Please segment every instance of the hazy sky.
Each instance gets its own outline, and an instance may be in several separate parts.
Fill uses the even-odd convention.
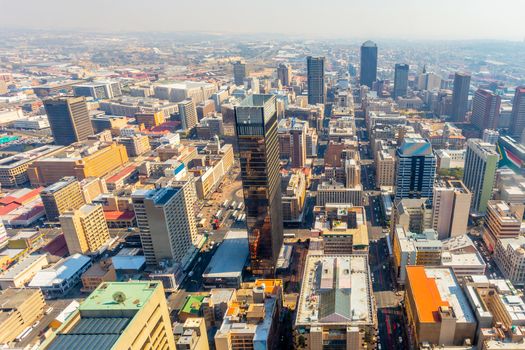
[[[317,0],[96,0],[0,0],[0,28],[55,29],[76,29],[100,31],[174,31],[233,33],[277,33],[321,37],[346,38],[451,39],[490,39],[523,40],[525,36],[525,0]]]

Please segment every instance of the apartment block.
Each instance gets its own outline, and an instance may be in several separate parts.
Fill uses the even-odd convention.
[[[69,210],[75,210],[86,204],[85,200],[82,194],[82,190],[80,184],[75,177],[64,177],[59,181],[50,186],[46,187],[40,194],[44,207],[48,221],[58,221],[60,215]]]
[[[521,231],[521,226],[524,210],[524,205],[508,203],[500,200],[490,200],[487,204],[487,210],[483,230],[483,238],[489,250],[492,251],[496,245],[496,240],[504,238],[514,238],[519,236]]]
[[[63,213],[59,218],[69,252],[71,254],[79,253],[81,254],[96,253],[107,244],[110,239],[109,232],[102,207],[103,206],[86,204],[76,210],[69,210]]]

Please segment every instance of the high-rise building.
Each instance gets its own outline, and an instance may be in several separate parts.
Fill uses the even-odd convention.
[[[44,101],[45,108],[54,140],[57,145],[69,145],[72,143],[86,140],[89,136],[94,134],[87,107],[85,97],[60,97]]]
[[[324,78],[325,64],[325,57],[317,57],[307,56],[307,71],[308,93],[308,104],[314,105],[319,103],[323,104],[325,103],[326,91]]]
[[[247,76],[247,70],[246,63],[242,61],[236,61],[233,65],[233,71],[234,81],[235,85],[239,85],[239,86],[244,84],[244,81]]]
[[[99,205],[86,204],[76,210],[69,210],[63,213],[59,218],[66,242],[68,250],[71,255],[77,253],[82,254],[95,253],[105,245],[110,239],[109,232],[102,207]]]
[[[395,199],[410,198],[428,198],[432,203],[433,191],[433,185],[435,177],[436,167],[436,158],[432,150],[432,147],[429,141],[421,138],[405,138],[396,153],[396,186]]]
[[[141,239],[143,251],[148,265],[158,265],[162,260],[167,259],[181,263],[188,253],[192,253],[198,236],[193,206],[196,198],[195,190],[193,182],[189,181],[182,184],[151,190],[137,190],[132,195],[132,200]]]
[[[168,306],[166,301],[164,289],[160,281],[128,281],[124,282],[104,282],[83,301],[52,335],[46,338],[39,349],[44,350],[79,349],[176,349]]]
[[[498,124],[501,104],[501,97],[488,90],[478,89],[474,95],[471,123],[478,128],[481,132],[486,129],[494,129],[498,128]]]
[[[525,86],[521,86],[516,88],[515,94],[514,96],[511,116],[510,131],[511,135],[520,138],[522,135],[525,128]]]
[[[62,180],[44,189],[40,194],[44,207],[48,221],[57,221],[60,215],[69,210],[74,210],[78,209],[85,204],[85,202],[80,184],[75,177],[64,177]]]
[[[281,183],[279,169],[279,147],[277,137],[277,127],[276,98],[272,95],[251,95],[244,99],[235,109],[237,139],[241,169],[241,173],[248,233],[251,265],[252,273],[259,275],[270,275],[274,273],[276,263],[283,241],[283,228],[281,196]]]
[[[436,90],[440,89],[441,83],[441,77],[434,73],[430,72],[426,72],[421,74],[418,76],[418,89],[421,90],[427,90],[429,91]]]
[[[453,89],[452,104],[452,110],[451,114],[452,120],[457,122],[461,122],[465,121],[465,117],[468,111],[468,97],[470,85],[470,75],[463,73],[455,73]]]
[[[467,233],[467,227],[471,201],[472,199],[472,194],[461,180],[450,180],[438,183],[434,188],[433,207],[433,227],[438,233],[440,239],[444,239],[461,235]]]
[[[179,113],[182,123],[182,127],[184,130],[191,129],[196,126],[198,122],[198,118],[195,103],[191,100],[186,100],[178,103],[179,109]]]
[[[281,63],[278,65],[277,72],[277,76],[283,86],[290,86],[291,84],[292,73],[290,64],[285,63]]]
[[[395,155],[394,150],[379,150],[376,154],[375,160],[376,168],[376,188],[380,188],[383,186],[394,186],[395,180]]]
[[[377,45],[371,41],[367,41],[362,44],[361,49],[361,55],[360,78],[360,84],[365,85],[371,88],[374,82],[377,78],[377,71],[378,49]]]
[[[495,176],[499,159],[499,155],[496,150],[496,146],[488,143],[484,143],[481,139],[469,139],[467,142],[467,148],[465,161],[463,181],[467,188],[472,192],[473,196],[471,204],[471,210],[479,214],[484,214],[486,210],[488,201],[491,197],[495,180]]]
[[[487,213],[485,219],[483,231],[483,239],[489,251],[491,251],[495,248],[497,240],[505,238],[515,238],[521,235],[521,226],[524,209],[523,204],[514,204],[499,200],[489,200],[487,204]]]
[[[408,82],[409,64],[395,64],[394,89],[393,98],[400,97],[406,97],[407,95]]]

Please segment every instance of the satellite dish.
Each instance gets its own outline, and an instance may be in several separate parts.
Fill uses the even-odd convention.
[[[113,297],[113,300],[118,303],[122,303],[126,300],[126,296],[123,292],[117,291],[119,292],[115,292],[112,297]]]

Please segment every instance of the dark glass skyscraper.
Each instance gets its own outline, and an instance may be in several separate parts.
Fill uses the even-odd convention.
[[[406,97],[407,93],[408,86],[408,82],[409,64],[395,64],[394,90],[393,95],[394,98],[399,97]]]
[[[470,85],[470,75],[463,73],[456,73],[454,79],[453,94],[452,109],[451,114],[452,120],[457,122],[461,122],[465,121],[465,117],[468,110],[468,97]]]
[[[367,41],[361,45],[361,55],[360,78],[360,85],[366,85],[370,88],[372,88],[373,83],[377,78],[377,64],[378,50],[377,45],[371,41]]]
[[[247,224],[250,254],[250,265],[252,273],[256,275],[270,276],[274,274],[276,262],[283,242],[283,227],[279,165],[279,149],[277,131],[277,122],[276,99],[274,95],[249,95],[235,109],[235,117],[238,147],[241,169],[241,174]]]
[[[72,143],[85,140],[94,133],[86,103],[85,97],[60,97],[54,99],[46,100],[44,104],[51,130],[56,144],[66,146]]]
[[[242,61],[237,61],[233,63],[233,69],[234,83],[237,85],[244,85],[244,80],[247,76],[247,70],[246,63]]]
[[[324,77],[324,69],[325,57],[317,57],[307,56],[307,72],[308,94],[308,103],[310,104],[325,103],[325,97],[326,93]]]
[[[433,192],[433,187],[436,170],[436,158],[432,150],[432,147],[429,141],[421,138],[405,138],[400,146],[397,150],[396,158],[396,188],[395,199],[412,198],[429,198],[432,202]]]

